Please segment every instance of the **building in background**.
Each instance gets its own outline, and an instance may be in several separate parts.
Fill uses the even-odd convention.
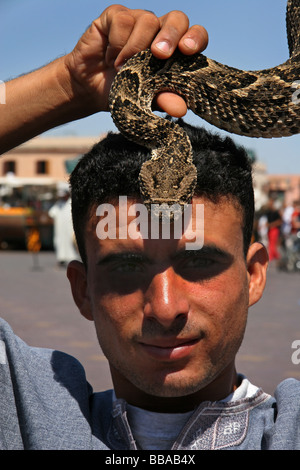
[[[100,138],[94,137],[83,137],[70,136],[66,137],[37,137],[21,145],[2,155],[0,162],[0,180],[1,196],[5,196],[7,191],[11,188],[34,187],[40,187],[41,193],[46,189],[55,187],[62,183],[66,183],[68,178],[70,163],[78,158],[90,148]]]
[[[37,137],[13,149],[2,156],[0,160],[0,247],[9,231],[5,225],[9,219],[13,226],[17,219],[7,218],[10,209],[12,215],[12,208],[24,208],[28,213],[28,208],[35,213],[38,218],[41,232],[48,232],[44,237],[44,246],[49,246],[49,227],[52,223],[47,216],[49,209],[55,201],[59,190],[67,184],[69,175],[81,155],[85,153],[98,141],[106,135],[90,137],[67,136],[57,137]],[[269,175],[265,165],[259,161],[259,157],[249,148],[248,153],[253,162],[256,211],[260,212],[266,204],[270,196],[277,201],[279,207],[289,206],[294,200],[300,199],[300,174],[286,175]],[[6,221],[3,226],[4,216]],[[15,210],[15,214],[21,213]]]
[[[26,245],[26,240],[29,227],[38,226],[41,238],[41,246],[48,249],[53,247],[53,222],[48,215],[48,210],[55,203],[59,191],[68,184],[68,177],[79,158],[91,148],[102,137],[85,137],[69,136],[67,137],[37,137],[21,145],[2,155],[0,161],[0,248],[5,248],[10,244]]]

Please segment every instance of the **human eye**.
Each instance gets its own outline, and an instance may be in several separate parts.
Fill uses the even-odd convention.
[[[146,260],[141,256],[137,254],[131,253],[127,253],[123,254],[118,254],[109,258],[105,263],[107,269],[110,273],[115,274],[127,274],[143,273],[146,268]]]
[[[190,257],[192,258],[186,260],[184,264],[185,268],[207,268],[213,266],[216,262],[216,260],[211,258],[199,256],[194,256],[196,257]]]
[[[211,257],[205,256],[191,256],[187,255],[187,256],[180,260],[180,261],[177,265],[177,270],[179,274],[183,277],[188,279],[188,278],[197,280],[200,278],[210,277],[216,270],[217,265],[217,261]]]
[[[143,288],[148,281],[151,270],[149,268],[150,261],[141,253],[131,252],[113,252],[100,256],[96,262],[97,268],[97,275],[100,283],[103,281],[108,292],[113,292],[119,295],[128,295],[138,290]]]
[[[176,267],[177,272],[183,277],[192,281],[196,281],[209,279],[218,275],[229,267],[230,261],[228,257],[221,254],[215,250],[207,249],[187,251],[179,255]]]
[[[130,260],[126,261],[124,259],[124,261],[116,263],[112,266],[112,271],[118,272],[121,273],[139,273],[143,272],[143,267],[142,263]]]

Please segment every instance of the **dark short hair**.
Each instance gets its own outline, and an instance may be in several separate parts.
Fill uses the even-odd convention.
[[[86,263],[85,244],[85,228],[92,209],[102,203],[117,201],[119,196],[126,196],[134,198],[141,198],[138,177],[142,164],[151,157],[149,151],[145,148],[129,141],[120,134],[111,132],[82,157],[73,171],[70,177],[73,225],[79,251],[83,262]],[[251,241],[254,212],[254,199],[252,177],[252,165],[244,148],[235,144],[231,138],[212,133],[203,128],[198,128],[190,125],[180,119],[176,122],[184,128],[190,138],[193,150],[193,162],[197,169],[197,183],[194,195],[205,197],[217,204],[221,197],[228,197],[232,203],[237,205],[241,213],[245,256]]]

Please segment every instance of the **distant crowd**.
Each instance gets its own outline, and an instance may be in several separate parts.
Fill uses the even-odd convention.
[[[291,271],[300,271],[300,200],[293,201],[293,204],[282,207],[276,199],[270,197],[267,204],[260,209],[256,216],[254,231],[254,238],[258,241],[262,242],[268,249],[270,263],[276,263],[276,266],[280,269]]]

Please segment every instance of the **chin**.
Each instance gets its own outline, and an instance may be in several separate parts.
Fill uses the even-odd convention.
[[[172,373],[174,374],[169,374],[160,382],[157,381],[153,382],[141,382],[135,385],[147,394],[163,398],[177,398],[186,396],[191,395],[196,393],[210,383],[210,378],[202,379],[198,377],[194,378],[178,373]]]

